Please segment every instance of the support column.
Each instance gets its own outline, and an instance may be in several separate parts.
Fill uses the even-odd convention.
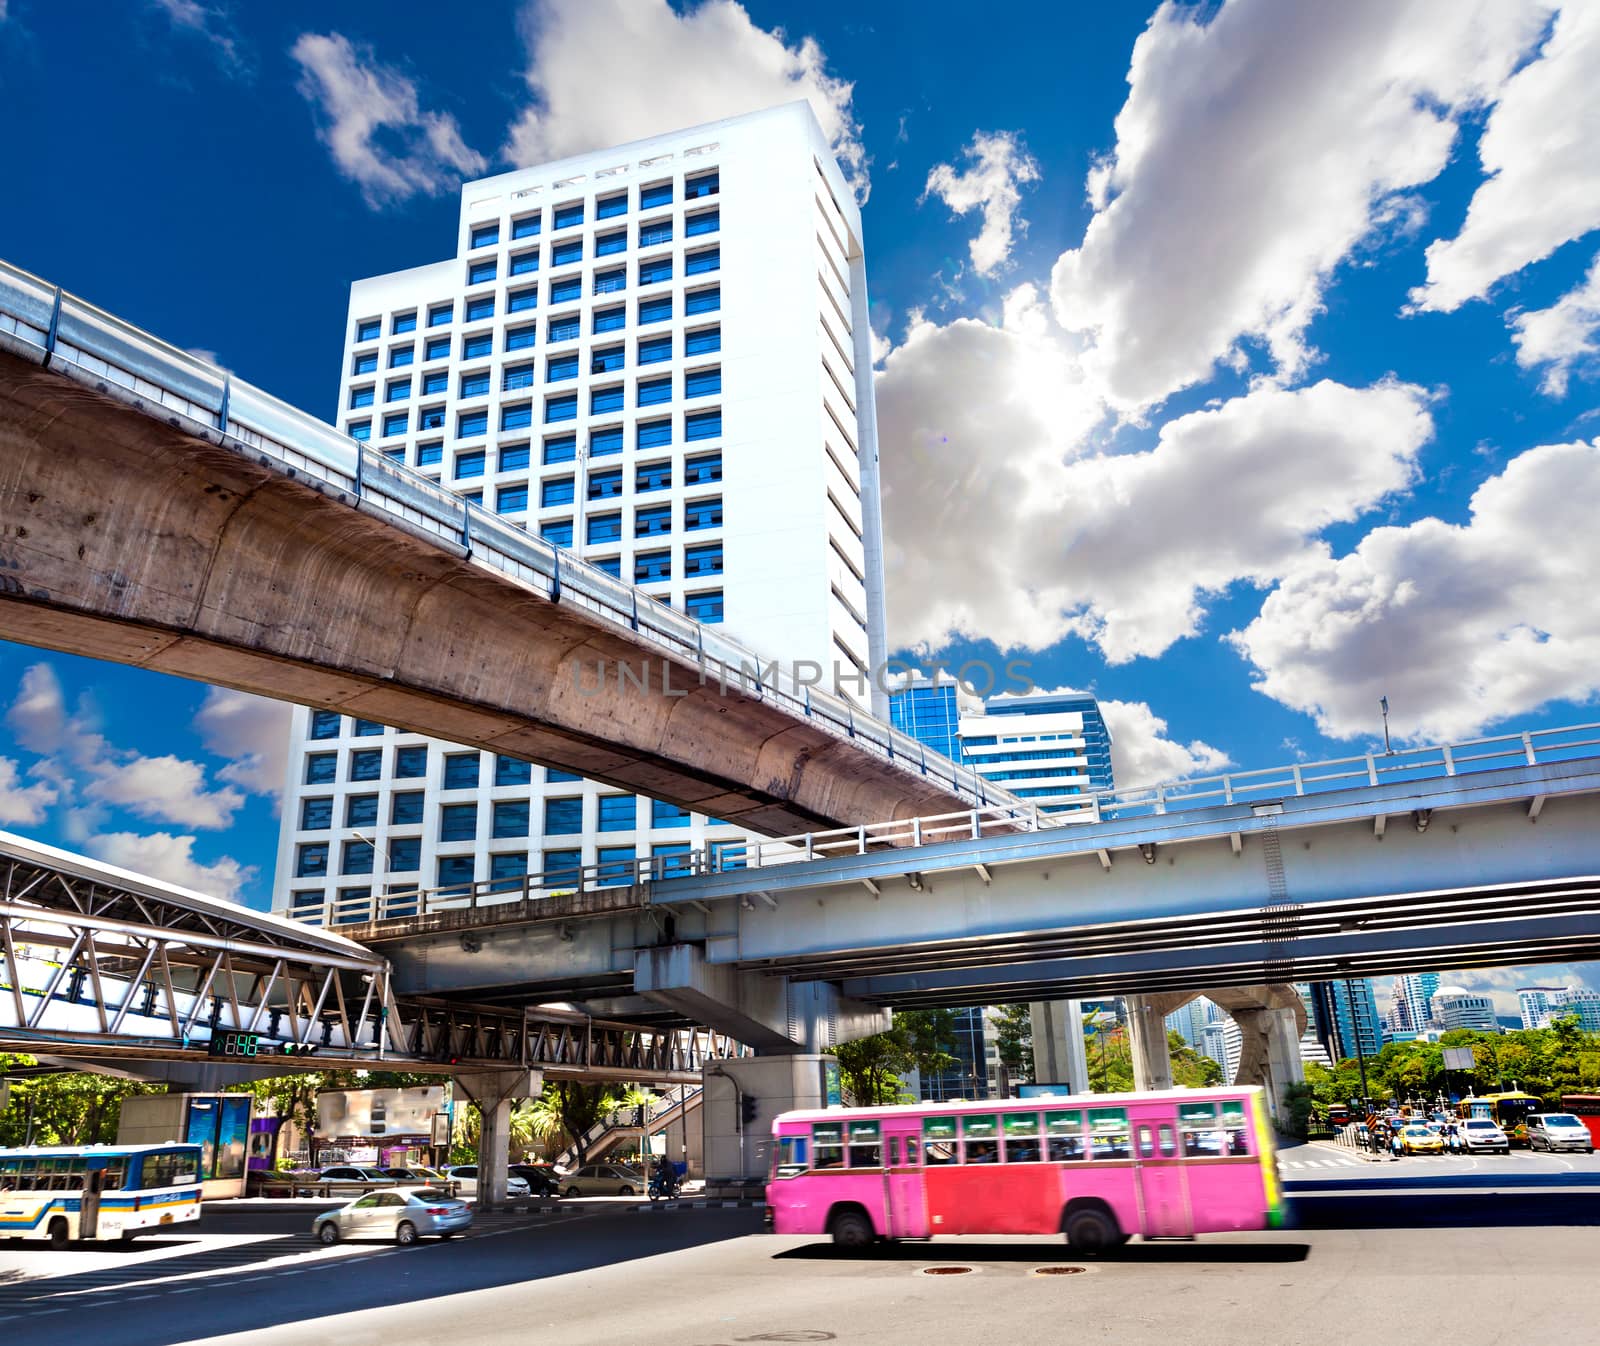
[[[1265,1088],[1275,1115],[1283,1116],[1288,1086],[1304,1081],[1303,1063],[1299,1051],[1299,1024],[1293,1008],[1238,1008],[1229,1011],[1241,1029],[1241,1052],[1239,1069],[1234,1083],[1240,1085],[1259,1085]]]
[[[773,1119],[780,1113],[796,1109],[817,1109],[827,1106],[827,1070],[833,1058],[814,1054],[790,1054],[725,1060],[704,1068],[700,1113],[703,1125],[704,1171],[707,1195],[739,1196],[746,1187],[763,1182],[770,1171]]]
[[[1172,1065],[1162,1007],[1151,998],[1141,995],[1125,996],[1135,1090],[1170,1090],[1173,1086]]]
[[[1039,1084],[1064,1084],[1074,1093],[1085,1093],[1089,1089],[1081,1003],[1075,1000],[1033,1003],[1029,1005],[1035,1079]]]
[[[473,1071],[453,1076],[456,1091],[478,1106],[480,1117],[476,1209],[481,1212],[504,1207],[507,1199],[506,1190],[510,1135],[509,1114],[512,1101],[533,1097],[542,1091],[542,1072],[519,1069]]]

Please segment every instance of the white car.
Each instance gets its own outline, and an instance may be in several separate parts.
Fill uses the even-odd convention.
[[[1493,1120],[1482,1118],[1468,1118],[1458,1124],[1458,1130],[1467,1152],[1484,1151],[1509,1154],[1510,1142],[1506,1134]]]
[[[457,1184],[457,1192],[463,1199],[475,1199],[477,1193],[478,1165],[463,1165],[444,1169],[444,1178]],[[530,1194],[529,1186],[525,1179],[513,1174],[507,1176],[507,1186],[506,1193],[508,1198],[527,1198]]]
[[[1548,1151],[1571,1150],[1592,1154],[1595,1148],[1593,1138],[1581,1119],[1571,1113],[1532,1113],[1527,1120],[1527,1134],[1531,1150],[1544,1149]]]

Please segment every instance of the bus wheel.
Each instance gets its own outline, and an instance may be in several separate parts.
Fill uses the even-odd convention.
[[[50,1221],[47,1232],[50,1247],[54,1250],[63,1250],[69,1245],[69,1229],[66,1220],[60,1217],[56,1217]]]
[[[842,1249],[857,1250],[870,1246],[874,1237],[872,1225],[866,1216],[859,1211],[845,1210],[833,1216],[829,1228],[834,1245]]]
[[[1065,1219],[1065,1232],[1069,1246],[1077,1254],[1088,1257],[1100,1256],[1119,1246],[1124,1241],[1114,1218],[1102,1209],[1087,1207],[1071,1212]]]

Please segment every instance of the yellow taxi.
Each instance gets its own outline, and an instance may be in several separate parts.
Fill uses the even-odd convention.
[[[1402,1127],[1399,1134],[1399,1141],[1402,1152],[1408,1154],[1431,1153],[1442,1153],[1446,1147],[1442,1136],[1425,1125],[1413,1123]]]

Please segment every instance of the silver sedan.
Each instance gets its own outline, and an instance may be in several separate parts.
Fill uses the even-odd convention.
[[[472,1211],[468,1205],[441,1190],[429,1188],[400,1188],[361,1195],[339,1208],[319,1214],[313,1222],[313,1232],[322,1245],[332,1246],[342,1238],[362,1239],[375,1238],[391,1239],[402,1247],[414,1244],[420,1236],[436,1234],[447,1240],[471,1225]]]

